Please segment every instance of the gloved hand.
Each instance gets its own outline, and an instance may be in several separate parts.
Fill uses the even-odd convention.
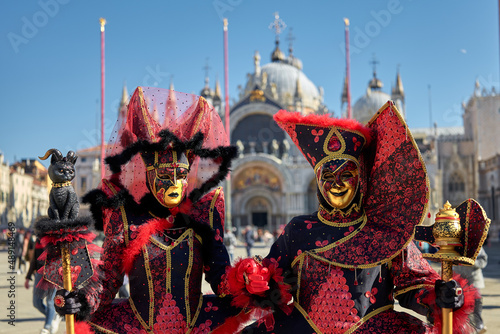
[[[264,267],[254,259],[250,258],[244,260],[238,265],[236,273],[236,278],[239,282],[244,283],[246,288],[249,293],[258,295],[262,295],[266,291],[270,289],[268,283],[270,279],[270,274],[268,268]]]
[[[77,291],[72,291],[70,292],[64,289],[62,289],[57,291],[54,300],[54,304],[56,312],[62,316],[69,314],[74,314],[80,312],[82,305],[78,299],[77,295]]]
[[[464,302],[464,298],[463,291],[461,287],[457,281],[453,280],[446,282],[442,280],[436,280],[435,284],[436,304],[441,308],[457,309],[463,306]]]

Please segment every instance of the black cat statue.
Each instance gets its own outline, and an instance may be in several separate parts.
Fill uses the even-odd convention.
[[[50,149],[39,159],[44,160],[51,156],[51,161],[48,171],[49,176],[53,183],[49,196],[50,200],[48,216],[38,220],[35,225],[36,232],[44,249],[45,264],[42,272],[44,279],[39,282],[38,287],[44,296],[51,289],[64,289],[70,291],[74,288],[80,288],[85,284],[91,284],[99,279],[95,270],[101,249],[92,242],[96,236],[93,230],[93,221],[91,217],[78,217],[79,211],[79,201],[71,182],[75,176],[75,164],[77,157],[73,151],[69,151],[65,158],[58,149]],[[67,333],[73,333],[73,316],[68,315],[66,319]]]
[[[75,192],[71,183],[75,175],[75,163],[78,158],[73,151],[69,151],[65,158],[58,149],[49,149],[43,157],[38,157],[42,160],[46,160],[52,154],[51,163],[48,169],[48,173],[50,178],[53,183],[50,193],[50,206],[48,210],[48,216],[52,219],[57,220],[74,219],[78,216],[79,208],[79,203]]]

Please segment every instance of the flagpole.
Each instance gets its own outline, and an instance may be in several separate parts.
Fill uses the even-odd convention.
[[[229,105],[229,99],[228,76],[228,21],[226,17],[223,20],[224,54],[224,79],[225,101],[225,127],[229,143],[230,143],[230,127],[229,114],[230,110]],[[231,181],[230,174],[228,174],[226,184],[226,219],[225,224],[228,229],[232,229],[231,200]]]
[[[100,18],[101,34],[101,143],[100,147],[101,167],[101,180],[104,179],[105,171],[104,167],[105,147],[104,139],[105,133],[105,126],[104,119],[105,107],[104,109],[105,101],[105,27],[106,21],[104,18]]]
[[[346,59],[346,77],[347,99],[347,114],[349,119],[353,118],[352,117],[351,99],[350,84],[350,62],[349,41],[349,20],[348,18],[344,18],[345,28],[345,37]]]

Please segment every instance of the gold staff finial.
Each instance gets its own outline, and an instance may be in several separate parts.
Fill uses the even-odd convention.
[[[350,23],[348,18],[344,18],[344,20],[345,26],[349,26]]]
[[[101,17],[99,20],[101,27],[101,32],[105,31],[104,30],[104,27],[106,23],[106,20],[105,19]]]

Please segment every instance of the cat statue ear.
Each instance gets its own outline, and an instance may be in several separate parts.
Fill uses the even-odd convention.
[[[74,165],[76,162],[78,158],[78,156],[74,153],[76,152],[70,151],[67,154],[66,159]]]
[[[39,159],[44,160],[45,160],[51,155],[52,155],[51,160],[51,164],[52,164],[63,159],[63,156],[61,152],[57,149],[52,148],[47,151],[43,157],[39,157]],[[68,154],[69,156],[69,151]],[[72,152],[71,150],[70,152]]]

